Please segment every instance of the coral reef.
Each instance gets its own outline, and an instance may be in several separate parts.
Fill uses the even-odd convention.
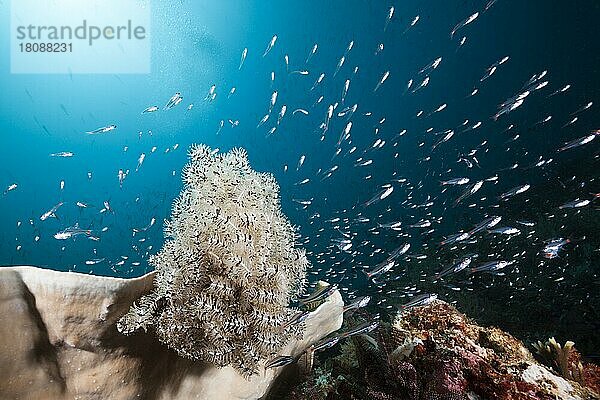
[[[399,314],[392,324],[383,324],[369,336],[357,336],[341,348],[338,355],[317,363],[318,367],[305,381],[295,387],[288,396],[289,399],[370,399],[389,400],[396,399],[419,400],[528,399],[532,400],[577,399],[598,399],[598,376],[594,366],[583,364],[583,379],[579,382],[563,378],[537,362],[524,345],[518,340],[497,328],[479,326],[445,302],[437,300],[430,305],[414,308]],[[570,359],[577,353],[573,349]]]
[[[278,185],[271,174],[255,172],[250,168],[246,153],[243,149],[235,149],[225,154],[220,154],[203,145],[193,145],[189,151],[190,161],[183,170],[184,189],[173,204],[171,219],[165,223],[166,242],[160,252],[149,260],[156,272],[153,291],[136,302],[128,313],[119,320],[117,325],[120,332],[130,334],[137,330],[153,328],[161,341],[187,359],[208,361],[220,367],[231,365],[247,378],[256,372],[259,361],[277,353],[288,340],[302,334],[302,324],[285,324],[297,312],[287,306],[302,292],[308,262],[303,251],[295,247],[296,232],[280,209]]]

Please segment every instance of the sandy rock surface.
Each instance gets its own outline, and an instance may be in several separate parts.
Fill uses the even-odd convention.
[[[121,400],[138,398],[147,400],[186,399],[258,399],[266,393],[280,369],[262,371],[248,382],[230,367],[218,369],[211,365],[183,359],[161,344],[152,334],[140,333],[127,337],[120,334],[116,329],[115,323],[129,308],[134,300],[152,288],[153,273],[134,279],[122,279],[48,270],[32,267],[2,267],[0,271],[0,382],[0,399],[47,399],[104,399]],[[341,327],[343,302],[339,291],[335,293],[307,318],[304,340],[289,343],[281,353],[295,355],[318,340]]]

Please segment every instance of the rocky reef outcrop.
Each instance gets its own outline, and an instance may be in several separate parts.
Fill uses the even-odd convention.
[[[127,312],[134,300],[152,291],[155,272],[133,279],[121,279],[50,270],[31,267],[0,267],[0,400],[48,400],[97,399],[128,400],[137,398],[146,400],[233,399],[258,399],[267,392],[281,368],[264,369],[264,362],[258,365],[258,373],[247,379],[239,374],[233,367],[218,368],[211,363],[188,360],[162,344],[153,333],[140,331],[126,337],[117,331],[116,322]],[[322,304],[306,318],[303,339],[292,339],[282,347],[281,354],[296,355],[340,327],[342,323],[343,304],[340,293],[336,291]]]
[[[379,329],[368,336],[358,336],[343,344],[338,354],[319,361],[310,376],[285,397],[292,399],[310,399],[436,400],[440,399],[457,400],[514,400],[599,399],[600,367],[584,362],[570,344],[568,361],[562,363],[569,372],[560,371],[560,362],[553,362],[548,366],[536,359],[523,343],[498,328],[480,326],[443,301],[436,300],[429,305],[413,308],[400,313],[391,324],[382,324]],[[548,351],[550,359],[564,360],[557,351]]]

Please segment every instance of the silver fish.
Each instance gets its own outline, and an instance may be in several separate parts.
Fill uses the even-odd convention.
[[[299,311],[291,318],[282,325],[281,330],[284,330],[293,325],[301,323],[306,320],[306,318],[310,315],[310,311]]]
[[[500,270],[513,263],[514,262],[502,261],[490,261],[469,269],[467,272],[470,273],[484,272],[488,272],[492,273]]]
[[[240,62],[239,64],[239,68],[238,68],[240,71],[242,67],[247,56],[248,50],[248,48],[244,48],[241,54]]]
[[[9,192],[14,190],[18,187],[17,183],[12,183],[14,184],[11,184],[4,190],[3,195],[5,195]]]
[[[438,295],[434,293],[432,294],[424,294],[416,296],[406,303],[400,306],[400,310],[405,310],[416,307],[428,305],[437,299]]]
[[[440,184],[443,185],[462,185],[466,184],[470,182],[470,179],[465,177],[460,177],[462,178],[455,178],[445,181],[441,181]]]
[[[339,338],[341,339],[356,335],[365,334],[370,332],[377,328],[379,326],[379,322],[377,321],[369,321],[371,322],[366,322],[348,331],[341,334]]]
[[[436,274],[436,278],[441,278],[448,275],[453,274],[459,273],[465,269],[470,265],[472,261],[477,255],[471,255],[464,257],[457,262],[449,266],[440,272]]]
[[[76,236],[83,235],[90,236],[92,232],[91,230],[81,229],[80,230],[79,226],[77,222],[74,226],[70,227],[67,228],[61,231],[56,233],[54,236],[55,239],[60,240],[64,240],[76,237]]]
[[[373,91],[374,92],[376,92],[381,86],[388,78],[390,74],[390,71],[386,71],[382,76],[381,78],[375,87]]]
[[[63,205],[63,202],[60,202],[57,204],[48,211],[43,214],[40,216],[40,220],[44,221],[45,220],[48,218],[56,218],[55,212]]]
[[[167,110],[170,109],[171,109],[180,103],[183,99],[183,98],[179,92],[176,92],[169,100],[165,105],[163,109]]]
[[[491,230],[488,230],[489,233],[501,234],[508,235],[516,235],[520,234],[521,231],[517,228],[511,227],[502,227]]]
[[[274,35],[270,41],[264,52],[263,57],[265,57],[272,49],[276,42],[278,38],[277,35]]]
[[[499,216],[494,216],[487,218],[479,223],[470,231],[467,233],[471,236],[485,229],[491,228],[492,227],[496,225],[501,221],[501,217]]]
[[[590,200],[586,199],[582,200],[578,199],[571,201],[559,206],[559,209],[576,208],[584,207],[590,204],[591,202]]]
[[[351,310],[365,307],[369,302],[370,302],[371,298],[370,296],[362,296],[364,297],[359,297],[354,301],[350,304],[344,306],[343,311],[344,312]]]
[[[384,33],[387,29],[389,24],[393,17],[395,9],[392,5],[388,11],[388,15],[387,13],[384,26]]]
[[[526,191],[530,188],[530,184],[523,184],[525,185],[518,186],[513,188],[508,191],[501,194],[500,197],[501,200],[506,200],[518,194],[524,193]]]
[[[459,242],[463,241],[471,237],[469,233],[459,232],[461,233],[454,234],[449,236],[441,242],[440,241],[440,246],[442,246]]]
[[[312,351],[317,351],[332,347],[339,342],[340,338],[339,336],[334,336],[334,337],[326,339],[324,339],[317,343],[312,346]]]
[[[589,135],[568,142],[557,150],[557,152],[560,152],[578,147],[589,143],[594,140],[597,136],[600,136],[600,130],[595,130],[597,131],[594,131]]]
[[[368,278],[372,278],[376,276],[380,275],[390,270],[395,265],[395,261],[387,259],[377,265],[373,270],[365,272],[365,273]]]
[[[312,48],[305,62],[305,63],[309,63],[309,62],[311,59],[316,53],[318,48],[318,44],[316,43],[315,43]]]
[[[151,106],[149,107],[148,107],[141,112],[141,114],[143,114],[155,112],[159,110],[159,107],[157,106]]]
[[[53,157],[69,158],[74,156],[74,152],[64,151],[63,152],[51,153],[50,156]]]
[[[114,130],[118,126],[114,125],[109,125],[104,127],[96,129],[95,130],[86,132],[89,135],[93,135],[105,133]]]
[[[297,361],[297,357],[290,356],[288,355],[281,355],[269,360],[265,365],[265,369],[274,368],[285,366],[293,363]]]
[[[337,284],[331,285],[324,285],[319,288],[313,293],[309,296],[305,298],[297,300],[300,304],[304,304],[313,303],[319,301],[328,297],[337,289]]]
[[[545,245],[542,251],[542,256],[545,258],[552,259],[558,257],[559,253],[565,245],[571,242],[570,239],[559,238],[552,240]]]
[[[479,12],[475,12],[475,13],[471,15],[464,20],[458,23],[452,30],[449,37],[453,38],[454,34],[460,29],[466,26],[474,21],[479,16]]]

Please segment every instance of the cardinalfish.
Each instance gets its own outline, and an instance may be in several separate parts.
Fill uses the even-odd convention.
[[[300,311],[295,314],[287,321],[280,327],[281,331],[284,331],[293,325],[302,323],[303,322],[307,319],[311,312],[307,311]]]
[[[559,253],[566,244],[571,243],[571,239],[558,238],[560,239],[555,239],[550,241],[546,244],[542,250],[542,255],[544,258],[551,259],[558,257]]]
[[[301,352],[298,356],[282,355],[277,356],[270,360],[265,364],[265,369],[276,368],[285,366],[297,362],[302,354]]]
[[[155,224],[156,220],[154,217],[152,217],[149,223],[149,224],[142,228],[133,228],[133,231],[134,237],[136,233],[143,232],[147,231],[147,230]]]
[[[395,262],[392,258],[391,260],[388,258],[374,267],[371,271],[364,272],[366,276],[370,279],[380,275],[391,270],[394,266]]]
[[[520,186],[515,187],[504,193],[503,193],[499,196],[500,200],[506,200],[516,195],[523,193],[528,190],[529,190],[531,186],[529,184],[525,184]]]
[[[64,240],[77,237],[78,236],[83,235],[87,236],[91,236],[92,230],[80,229],[78,223],[73,226],[65,229],[55,234],[54,238],[58,240]]]
[[[320,350],[332,347],[340,341],[340,337],[336,337],[331,338],[322,340],[319,342],[310,346],[304,351],[295,356],[287,355],[279,355],[268,361],[265,365],[265,369],[282,367],[298,362],[303,355],[305,355],[312,360],[314,352]],[[312,365],[312,362],[309,363]]]
[[[318,48],[318,44],[316,43],[315,43],[312,48],[305,62],[306,63],[308,64],[311,59],[316,53]]]
[[[386,31],[394,15],[395,10],[394,6],[391,6],[386,16],[384,27],[384,32]]]
[[[370,296],[361,296],[363,297],[359,297],[349,304],[344,306],[343,311],[344,312],[352,310],[354,310],[365,307],[370,302],[371,298]]]
[[[468,232],[469,236],[471,236],[477,233],[486,229],[491,228],[495,226],[500,222],[502,218],[499,216],[494,216],[487,218],[481,222],[476,225],[475,226],[472,230]]]
[[[457,262],[451,265],[435,275],[436,279],[442,278],[448,275],[456,274],[466,269],[472,262],[473,258],[477,257],[477,254],[475,254],[464,257]]]
[[[17,183],[12,183],[14,184],[11,184],[4,190],[3,195],[5,195],[9,192],[14,190],[18,187]]]
[[[119,181],[119,185],[121,189],[123,185],[123,183],[126,177],[128,172],[125,172],[121,169],[119,169],[117,176]]]
[[[52,157],[69,158],[74,156],[74,152],[64,151],[63,152],[51,153],[50,156]]]
[[[557,152],[561,152],[567,150],[568,150],[582,146],[589,143],[594,140],[597,136],[600,136],[600,130],[595,130],[590,134],[586,136],[576,139],[566,143],[561,147],[557,150]]]
[[[49,218],[57,218],[55,214],[59,207],[60,208],[63,204],[63,202],[60,202],[57,204],[49,210],[41,215],[40,218],[41,221],[43,221]]]
[[[424,294],[416,296],[406,303],[400,306],[400,310],[406,310],[417,307],[428,305],[438,298],[438,295],[434,293],[428,294]]]
[[[169,100],[165,105],[163,109],[167,110],[171,109],[181,103],[183,99],[180,92],[176,92]]]
[[[343,339],[352,336],[357,335],[366,334],[374,330],[379,326],[379,322],[377,321],[370,321],[362,324],[350,330],[339,335],[339,339]]]
[[[570,201],[560,206],[559,205],[559,209],[569,209],[585,207],[591,203],[591,201],[587,199],[579,200],[581,199],[575,199],[577,200]]]
[[[486,262],[470,269],[466,272],[471,274],[474,273],[484,272],[489,273],[498,274],[498,270],[499,271],[510,265],[514,263],[513,261],[496,260],[498,261],[492,261]]]
[[[337,285],[335,284],[331,285],[327,283],[323,282],[319,282],[315,291],[309,296],[303,299],[299,299],[299,303],[308,306],[315,305],[320,302],[327,298],[337,290]]]
[[[264,57],[271,51],[275,44],[278,38],[278,36],[276,35],[274,35],[267,46],[263,54],[263,58]]]
[[[117,126],[113,124],[114,125],[110,125],[96,129],[92,131],[87,131],[86,133],[89,135],[93,135],[102,134],[113,130],[117,128]]]
[[[155,112],[159,110],[159,107],[157,106],[151,106],[149,107],[148,107],[141,112],[141,114],[151,113]]]
[[[454,206],[456,206],[462,201],[471,196],[479,190],[482,186],[484,182],[482,181],[478,181],[473,184],[470,185],[457,199],[454,203]]]
[[[450,34],[451,39],[452,39],[457,31],[462,28],[468,25],[477,19],[479,15],[479,12],[475,12],[475,13],[471,15],[462,21],[457,24],[452,30]]]
[[[472,236],[467,232],[459,232],[459,233],[451,235],[446,238],[442,241],[440,242],[440,246],[443,246],[460,242],[466,240]]]
[[[373,91],[374,92],[376,92],[381,86],[388,78],[390,74],[390,71],[386,71],[382,76],[381,78],[375,87]]]
[[[215,100],[217,96],[216,89],[216,85],[213,84],[210,88],[207,94],[204,99],[206,101],[211,102]]]
[[[241,54],[240,62],[239,64],[239,68],[238,68],[240,71],[242,67],[247,56],[248,50],[248,48],[244,48]]]

